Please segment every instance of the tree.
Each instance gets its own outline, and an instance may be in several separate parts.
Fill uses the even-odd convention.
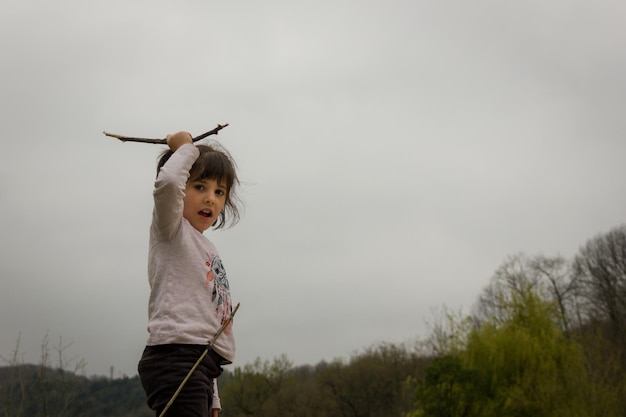
[[[366,417],[377,416],[401,417],[412,407],[412,395],[415,385],[415,378],[422,378],[427,361],[403,345],[381,344],[367,349],[347,360],[335,360],[330,363],[322,362],[314,367],[304,366],[293,368],[283,355],[272,362],[256,360],[254,364],[235,369],[228,377],[220,391],[224,408],[223,417],[264,416],[301,417],[334,416]]]
[[[583,322],[577,331],[576,337],[584,348],[590,380],[594,389],[593,394],[598,410],[597,415],[623,415],[624,403],[626,396],[626,225],[621,225],[604,234],[600,234],[588,240],[580,249],[574,260],[574,278],[580,303],[580,314]],[[616,410],[622,410],[620,414]]]
[[[476,383],[478,374],[465,368],[459,356],[453,355],[445,355],[434,359],[426,370],[424,380],[419,383],[417,387],[416,400],[420,407],[419,411],[410,414],[409,417],[464,417],[472,415],[479,392],[477,388],[481,385]]]
[[[557,308],[559,323],[566,336],[569,337],[572,324],[581,325],[579,294],[577,284],[573,277],[572,267],[571,263],[561,256],[553,257],[536,256],[529,261],[529,268],[541,277],[550,300],[554,302]]]
[[[0,387],[0,394],[3,400],[3,412],[8,417],[33,416],[40,415],[46,417],[67,415],[69,409],[80,394],[80,390],[84,377],[79,375],[85,367],[85,360],[73,358],[68,359],[66,355],[71,344],[64,344],[62,338],[59,338],[59,344],[51,348],[49,341],[48,334],[46,334],[41,344],[41,353],[39,365],[24,366],[19,357],[19,338],[13,354],[9,360],[2,358],[8,363],[11,374],[9,381]],[[56,353],[56,362],[50,358],[51,353]]]
[[[325,397],[332,398],[338,410],[332,415],[348,417],[401,416],[411,407],[411,393],[414,387],[407,386],[407,381],[423,374],[426,361],[419,357],[404,346],[389,344],[380,344],[352,357],[348,363],[338,360],[321,369],[318,375],[319,384],[326,394]]]
[[[505,315],[512,313],[503,303],[508,303],[510,294],[526,297],[530,292],[534,293],[544,300],[555,304],[556,308],[554,312],[557,322],[565,334],[569,336],[573,326],[582,326],[580,289],[578,283],[574,278],[573,266],[571,262],[560,256],[548,257],[541,255],[530,257],[521,253],[508,257],[495,272],[488,286],[484,288],[474,309],[474,320],[479,322],[483,320],[498,320],[505,322],[511,318]]]
[[[525,291],[519,294],[511,293],[507,306],[509,319],[505,322],[491,321],[476,329],[469,338],[467,348],[461,355],[465,367],[476,374],[476,382],[480,388],[481,396],[478,416],[509,416],[525,415],[553,417],[578,415],[587,405],[583,400],[588,397],[584,359],[580,346],[565,337],[555,321],[554,304],[546,301],[532,291]]]
[[[221,399],[225,409],[221,414],[225,417],[254,416],[261,417],[269,414],[265,411],[266,405],[272,396],[276,395],[282,388],[287,379],[291,363],[284,354],[270,362],[257,358],[254,363],[235,368],[227,383],[223,387],[220,393]]]
[[[588,382],[582,350],[574,341],[567,339],[555,320],[555,304],[545,300],[530,288],[536,288],[533,282],[526,282],[527,288],[517,285],[507,293],[503,291],[498,293],[498,303],[494,304],[493,317],[486,317],[470,332],[465,348],[433,360],[427,371],[427,376],[417,390],[416,399],[417,411],[411,415],[425,417],[446,416],[450,417],[497,416],[531,416],[535,417],[578,416],[589,415],[591,392]]]
[[[3,416],[8,417],[19,417],[23,415],[26,399],[26,390],[23,372],[24,369],[20,360],[20,344],[21,334],[17,340],[15,348],[10,358],[0,357],[5,362],[9,365],[7,376],[2,375],[0,386],[0,403],[2,407]]]
[[[574,262],[575,275],[583,297],[586,301],[584,306],[587,319],[606,323],[609,336],[623,352],[626,352],[626,224],[611,230],[607,233],[590,239],[579,251]]]

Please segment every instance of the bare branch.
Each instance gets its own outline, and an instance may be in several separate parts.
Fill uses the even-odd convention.
[[[156,144],[167,144],[166,138],[160,139],[140,138],[121,135],[111,133],[104,131],[103,133],[107,136],[111,137],[116,138],[123,142],[136,142]],[[220,130],[228,126],[228,123],[222,125],[218,124],[218,126],[212,130],[193,138],[193,142],[196,142],[205,138],[211,135],[217,135]]]

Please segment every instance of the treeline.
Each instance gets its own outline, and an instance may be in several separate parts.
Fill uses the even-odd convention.
[[[257,361],[224,373],[219,380],[223,409],[221,416],[348,416],[372,415],[401,416],[412,407],[416,375],[423,375],[429,361],[401,346],[384,344],[366,350],[347,361],[322,362],[314,366],[294,367],[284,355],[269,361]],[[146,417],[155,415],[145,405],[145,398],[138,377],[116,379],[104,378],[88,378],[58,369],[44,368],[37,365],[20,365],[0,368],[0,415],[6,417]]]
[[[319,363],[315,366],[305,366],[293,367],[285,356],[263,362],[258,360],[222,377],[221,398],[225,407],[221,415],[225,417],[242,416],[320,417],[325,416],[404,416],[412,407],[417,380],[421,379],[430,360],[405,346],[389,344],[382,344],[355,355],[350,359]]]
[[[236,369],[222,387],[222,400],[227,406],[221,415],[229,417],[257,416],[312,417],[324,416],[353,417],[391,416],[398,417],[503,417],[511,416],[548,417],[626,417],[626,226],[620,226],[588,240],[573,258],[514,255],[504,261],[482,292],[469,316],[447,312],[432,327],[426,338],[413,346],[381,345],[369,349],[348,360],[295,368],[283,357],[270,362],[259,362]]]
[[[478,417],[528,416],[537,417],[626,417],[626,226],[620,226],[588,240],[573,258],[518,255],[511,256],[498,268],[468,315],[446,311],[432,326],[426,338],[412,345],[382,344],[371,347],[349,358],[295,368],[284,354],[270,361],[257,361],[224,373],[219,381],[224,417],[322,417]],[[5,417],[38,416],[151,416],[143,404],[144,397],[137,378],[91,380],[58,370],[41,373],[41,368],[9,366],[0,373],[0,399]],[[57,378],[55,383],[43,382],[45,376]]]
[[[137,376],[130,378],[109,379],[104,377],[88,378],[79,375],[72,371],[35,365],[13,365],[0,368],[0,415],[4,417],[146,417],[155,415],[145,404],[145,396]]]

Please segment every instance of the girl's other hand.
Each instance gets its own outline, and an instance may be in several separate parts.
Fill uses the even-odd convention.
[[[183,145],[189,143],[193,143],[192,136],[189,132],[182,131],[174,134],[167,134],[166,139],[167,143],[171,151],[174,152]]]

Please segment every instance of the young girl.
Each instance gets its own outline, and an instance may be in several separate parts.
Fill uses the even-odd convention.
[[[235,192],[239,183],[233,160],[226,151],[216,146],[194,145],[190,133],[180,132],[166,137],[169,148],[159,159],[154,191],[154,208],[149,240],[148,273],[151,291],[149,301],[148,342],[138,366],[140,379],[147,396],[147,403],[159,416],[183,380],[232,311],[231,295],[226,273],[215,247],[202,233],[210,227],[220,228],[238,221],[239,213]],[[221,408],[216,381],[222,370],[222,365],[232,363],[235,353],[235,342],[231,323],[215,342],[214,346],[193,374],[166,413],[167,417],[216,416]]]

